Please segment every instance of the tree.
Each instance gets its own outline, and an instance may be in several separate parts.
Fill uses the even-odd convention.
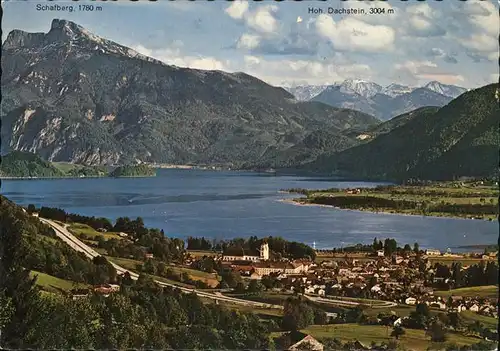
[[[32,213],[36,212],[36,208],[34,204],[29,204],[27,208],[27,212],[28,214],[32,214]]]
[[[282,326],[285,330],[289,330],[293,331],[302,329],[314,323],[314,312],[312,307],[304,301],[299,298],[288,298],[284,304],[284,312],[282,320]]]
[[[416,242],[415,241],[413,248],[414,253],[417,254],[418,254],[420,250],[419,248],[419,244]]]
[[[455,312],[450,312],[449,314],[448,312],[448,317],[449,325],[455,329],[456,330],[462,327],[463,323],[462,319],[459,313]]]
[[[247,292],[251,294],[259,293],[262,289],[261,283],[260,285],[256,280],[251,280],[247,288]]]
[[[431,341],[436,342],[442,342],[446,341],[446,333],[445,329],[443,325],[440,321],[436,320],[434,321],[433,321],[429,327],[429,328],[426,333],[431,339]]]
[[[405,245],[403,250],[406,252],[411,252],[412,250],[409,244],[407,244]]]
[[[428,305],[424,303],[418,303],[416,306],[415,312],[419,315],[426,317],[429,317],[430,315],[430,311]]]
[[[3,291],[3,298],[8,302],[4,302],[5,306],[10,305],[11,312],[9,320],[5,319],[5,325],[0,340],[0,345],[7,348],[18,349],[22,348],[26,345],[23,341],[29,332],[34,326],[32,317],[36,315],[38,303],[38,291],[35,286],[36,278],[30,278],[29,274],[29,270],[23,268],[23,261],[25,257],[29,257],[29,251],[26,245],[26,240],[23,236],[27,229],[26,224],[23,220],[24,213],[4,198],[0,198],[0,257],[1,261],[0,268],[0,280]]]
[[[400,339],[398,338],[406,333],[402,326],[396,325],[393,329],[391,333],[391,336],[397,339]]]

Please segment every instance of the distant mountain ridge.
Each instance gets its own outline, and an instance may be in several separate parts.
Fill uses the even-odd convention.
[[[282,88],[271,86],[247,74],[179,68],[142,55],[131,49],[95,35],[77,24],[64,20],[54,20],[48,33],[29,33],[18,30],[10,32],[2,47],[2,152],[15,150],[34,152],[50,161],[64,161],[89,165],[112,165],[142,162],[177,164],[246,165],[258,164],[263,160],[282,159],[289,149],[304,142],[320,131],[327,130],[330,136],[339,139],[338,150],[349,147],[353,140],[341,136],[343,130],[355,127],[362,128],[377,125],[380,121],[369,115],[356,111],[331,107],[317,102],[297,102],[291,94]],[[283,159],[285,165],[290,161]]]
[[[440,108],[422,108],[379,125],[362,133],[369,136],[364,143],[334,154],[321,156],[316,160],[304,166],[307,169],[322,172],[366,178],[394,179],[399,180],[411,178],[448,180],[457,177],[487,177],[498,176],[500,137],[498,117],[500,116],[498,84],[491,84],[462,94],[447,105]]]
[[[440,107],[445,105],[458,96],[467,91],[467,89],[456,86],[443,84],[436,81],[432,81],[422,87],[411,87],[394,83],[384,87],[375,83],[359,79],[348,79],[341,83],[325,86],[304,86],[293,88],[287,88],[287,90],[296,96],[297,100],[304,101],[312,100],[321,102],[336,107],[354,109],[374,116],[383,120],[387,120],[396,116],[421,107],[430,106],[436,106]]]

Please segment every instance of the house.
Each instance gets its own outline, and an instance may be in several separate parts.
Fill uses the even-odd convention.
[[[123,238],[129,237],[128,236],[128,234],[123,232],[119,232],[118,235]]]
[[[323,351],[325,347],[321,343],[310,335],[306,334],[296,331],[292,332],[289,332],[282,335],[275,340],[276,349],[287,350],[303,350],[305,349],[313,351]]]
[[[409,298],[405,299],[405,304],[410,305],[415,305],[417,301],[414,297],[407,297]]]
[[[39,213],[35,212],[33,212],[32,215],[34,217],[39,217]]]
[[[103,228],[98,228],[97,231],[99,232],[106,233],[107,231],[107,229]]]
[[[259,280],[262,279],[262,276],[258,274],[258,273],[254,271],[254,272],[251,273],[250,278],[251,279]]]
[[[384,257],[384,250],[377,250],[377,256],[380,257]]]
[[[146,255],[145,253],[145,258],[148,259],[153,259],[154,257],[155,256],[151,253],[147,253]]]
[[[394,327],[401,326],[402,322],[402,318],[398,318],[398,319],[394,321],[393,325]]]
[[[321,288],[319,288],[316,293],[320,296],[325,296],[326,292],[325,293],[325,289]]]
[[[470,311],[477,312],[479,311],[479,306],[476,304],[474,304],[470,306],[469,309]]]
[[[426,255],[431,256],[437,256],[441,255],[441,252],[439,250],[433,249],[427,249],[425,252]]]

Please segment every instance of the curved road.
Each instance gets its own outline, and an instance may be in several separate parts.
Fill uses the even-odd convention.
[[[264,308],[283,309],[283,306],[263,303],[254,301],[235,298],[225,296],[219,293],[210,293],[194,289],[190,289],[167,283],[161,281],[155,280],[158,285],[167,287],[171,287],[179,289],[185,293],[194,293],[201,297],[212,299],[218,301],[223,301],[235,304]],[[75,250],[84,253],[88,258],[92,259],[101,255],[90,247],[82,242],[66,229],[66,227],[58,224],[51,220],[43,218],[39,218],[39,220],[53,228],[57,236]],[[361,304],[356,302],[328,299],[317,297],[305,296],[310,300],[323,303],[348,306],[353,307]],[[139,275],[112,262],[110,262],[119,274],[129,273],[132,279],[137,280]],[[392,307],[398,304],[388,302],[388,306],[382,306],[385,307]],[[327,312],[328,317],[334,314]]]
[[[284,306],[268,304],[252,301],[229,297],[219,294],[203,292],[195,289],[190,289],[167,283],[161,281],[155,280],[158,285],[172,287],[179,289],[183,292],[188,293],[195,293],[200,297],[201,297],[238,304],[247,305],[262,308],[268,308],[283,309]],[[79,240],[64,227],[54,222],[54,221],[43,218],[38,218],[43,222],[51,226],[54,230],[57,236],[75,250],[84,253],[88,258],[92,259],[101,255],[90,247]],[[129,273],[132,279],[137,280],[139,276],[138,274],[124,268],[112,262],[109,263],[114,266],[118,274],[123,274],[127,272]]]

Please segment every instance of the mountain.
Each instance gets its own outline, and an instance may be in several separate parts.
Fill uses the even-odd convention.
[[[53,20],[49,33],[28,33],[18,30],[10,32],[2,47],[2,151],[17,150],[35,152],[50,161],[66,161],[91,165],[127,164],[140,161],[145,162],[184,164],[223,164],[234,165],[259,163],[263,156],[271,152],[277,156],[319,131],[327,130],[333,138],[343,139],[341,131],[358,126],[364,128],[380,123],[377,119],[364,113],[329,106],[316,102],[297,102],[290,93],[281,88],[271,86],[247,74],[179,68],[142,55],[126,47],[97,36],[73,22],[62,20]]]
[[[2,156],[0,167],[0,177],[7,177],[63,177],[64,173],[49,162],[42,159],[38,156],[34,154],[16,151]]]
[[[328,85],[306,85],[302,86],[288,87],[284,88],[284,89],[291,93],[298,101],[308,101],[310,100],[322,92]]]
[[[330,86],[321,93],[312,99],[312,101],[318,101],[336,107],[357,110],[372,115],[383,120],[387,120],[404,113],[426,106],[443,106],[450,102],[452,98],[433,91],[426,88],[418,88],[405,93],[400,93],[406,90],[404,86],[394,86],[390,89],[375,89],[357,92],[342,84],[338,86]],[[384,91],[388,92],[392,95],[383,94]],[[360,92],[364,92],[365,95],[361,95]]]
[[[341,89],[339,90],[345,93],[353,92],[361,96],[366,98],[370,98],[375,95],[379,93],[383,88],[379,85],[375,83],[357,79],[346,79],[343,83],[339,85]]]
[[[399,126],[378,126],[375,130],[383,131],[385,127],[389,132],[377,134],[371,141],[328,156],[322,156],[304,167],[310,170],[361,177],[392,179],[418,178],[425,179],[450,179],[461,176],[482,177],[496,175],[498,170],[499,127],[498,120],[500,113],[498,102],[498,84],[493,84],[463,93],[447,105],[435,111],[431,109],[421,109],[406,117]]]
[[[301,101],[318,101],[335,107],[353,109],[375,116],[383,120],[387,120],[404,113],[426,106],[443,106],[466,91],[468,89],[452,85],[448,85],[433,81],[422,87],[411,87],[394,83],[384,87],[372,82],[358,79],[347,79],[341,83],[327,86],[303,86],[287,90]]]
[[[407,93],[411,93],[411,91],[415,89],[408,86],[394,83],[393,83],[381,89],[380,93],[388,96],[393,97]]]
[[[452,85],[447,85],[436,81],[432,81],[430,82],[423,87],[445,96],[451,97],[452,98],[456,98],[468,90],[465,88],[460,87]]]

